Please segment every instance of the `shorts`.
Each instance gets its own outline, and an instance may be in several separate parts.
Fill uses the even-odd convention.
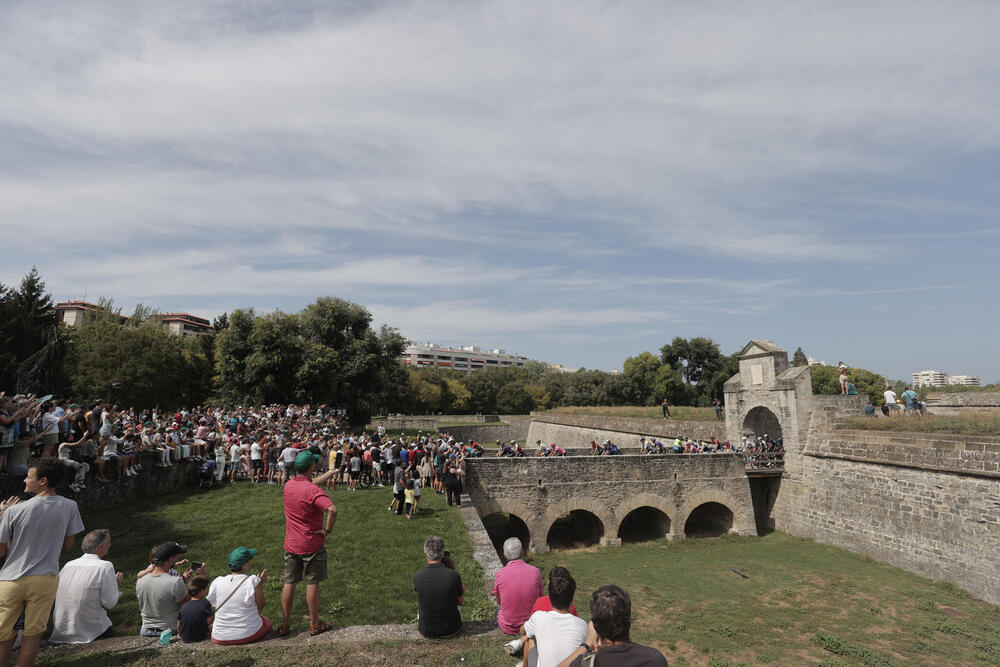
[[[109,454],[100,457],[100,460],[105,461],[116,461],[119,459],[119,455],[115,454]]]
[[[229,463],[228,469],[229,471],[234,472],[234,471],[238,472],[240,466],[239,462]]]
[[[359,479],[360,475],[360,471],[355,470],[351,470],[350,473],[350,479],[355,480]]]
[[[14,581],[0,581],[0,642],[10,641],[15,635],[14,627],[23,609],[25,611],[24,636],[29,637],[44,633],[55,598],[58,582],[58,575],[39,575],[35,576],[26,576]]]
[[[379,462],[372,462],[372,467],[375,472],[380,472],[382,469],[382,464]]]
[[[268,470],[273,471],[277,469],[277,465],[274,461],[268,463]]]
[[[317,584],[327,579],[327,553],[324,546],[312,554],[300,555],[285,551],[283,576],[285,584],[298,584],[303,578],[303,574],[307,584]]]
[[[251,459],[251,468],[254,470],[262,470],[264,466],[263,465],[263,461],[260,459]]]

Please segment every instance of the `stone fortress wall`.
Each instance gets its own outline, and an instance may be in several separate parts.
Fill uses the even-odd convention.
[[[709,440],[713,437],[726,438],[726,422],[699,422],[672,420],[657,420],[586,415],[576,415],[546,412],[536,412],[531,415],[530,426],[527,431],[526,449],[533,449],[538,439],[547,444],[553,442],[568,450],[583,449],[589,454],[591,441],[603,442],[607,438],[624,449],[638,450],[640,437],[656,437],[664,441],[684,436],[700,440]]]
[[[683,457],[674,455],[649,456],[627,455],[602,458],[596,461],[593,457],[532,457],[512,459],[487,458],[471,460],[466,473],[466,490],[481,516],[502,512],[513,514],[526,523],[530,536],[530,551],[547,551],[547,536],[555,521],[573,510],[583,510],[597,516],[603,534],[599,542],[604,545],[619,545],[618,532],[622,522],[629,513],[641,507],[650,507],[663,513],[669,521],[666,532],[669,539],[683,539],[687,520],[694,510],[706,503],[717,503],[731,509],[733,516],[728,532],[743,535],[756,535],[750,489],[742,457],[732,454],[707,454]]]

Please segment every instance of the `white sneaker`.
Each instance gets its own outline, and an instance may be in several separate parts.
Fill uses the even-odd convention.
[[[138,474],[133,465],[128,468],[129,475],[135,476]]]
[[[516,639],[504,644],[503,647],[509,655],[513,656],[519,653],[523,648],[523,643],[521,639]]]

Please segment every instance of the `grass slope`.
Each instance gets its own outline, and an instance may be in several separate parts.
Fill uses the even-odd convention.
[[[411,575],[426,564],[422,554],[423,541],[429,533],[441,535],[456,561],[468,589],[464,617],[473,620],[488,618],[490,605],[480,583],[483,571],[472,557],[472,546],[459,512],[445,504],[444,497],[424,492],[420,513],[411,521],[387,511],[390,489],[372,489],[349,492],[340,484],[332,495],[339,511],[337,524],[327,542],[329,556],[329,579],[321,585],[321,616],[337,626],[416,622],[416,600]],[[189,546],[188,558],[206,562],[210,577],[225,573],[229,551],[238,546],[256,547],[261,551],[254,561],[254,572],[266,567],[270,574],[264,585],[267,603],[263,613],[277,623],[280,619],[284,525],[280,487],[242,483],[209,491],[187,490],[150,501],[86,514],[83,519],[88,530],[103,527],[112,529],[112,548],[109,559],[126,574],[120,602],[110,613],[118,634],[137,633],[140,618],[134,591],[135,573],[146,566],[150,547],[172,539]],[[304,586],[299,586],[293,610],[293,626],[308,626]]]
[[[964,412],[958,415],[892,417],[888,418],[877,417],[873,418],[862,417],[845,420],[842,428],[879,431],[895,431],[992,436],[1000,436],[1000,409],[984,409]]]

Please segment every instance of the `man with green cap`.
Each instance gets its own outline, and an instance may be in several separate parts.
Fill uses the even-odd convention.
[[[294,468],[297,475],[284,486],[283,498],[286,520],[286,529],[284,567],[284,584],[282,592],[283,621],[278,631],[279,637],[289,634],[290,616],[297,583],[304,577],[306,581],[306,600],[310,615],[309,635],[316,635],[331,629],[331,625],[319,618],[319,583],[327,578],[327,556],[324,539],[331,533],[337,517],[337,508],[320,486],[336,471],[329,471],[313,479],[316,463],[321,457],[308,450],[302,450],[295,457]]]

